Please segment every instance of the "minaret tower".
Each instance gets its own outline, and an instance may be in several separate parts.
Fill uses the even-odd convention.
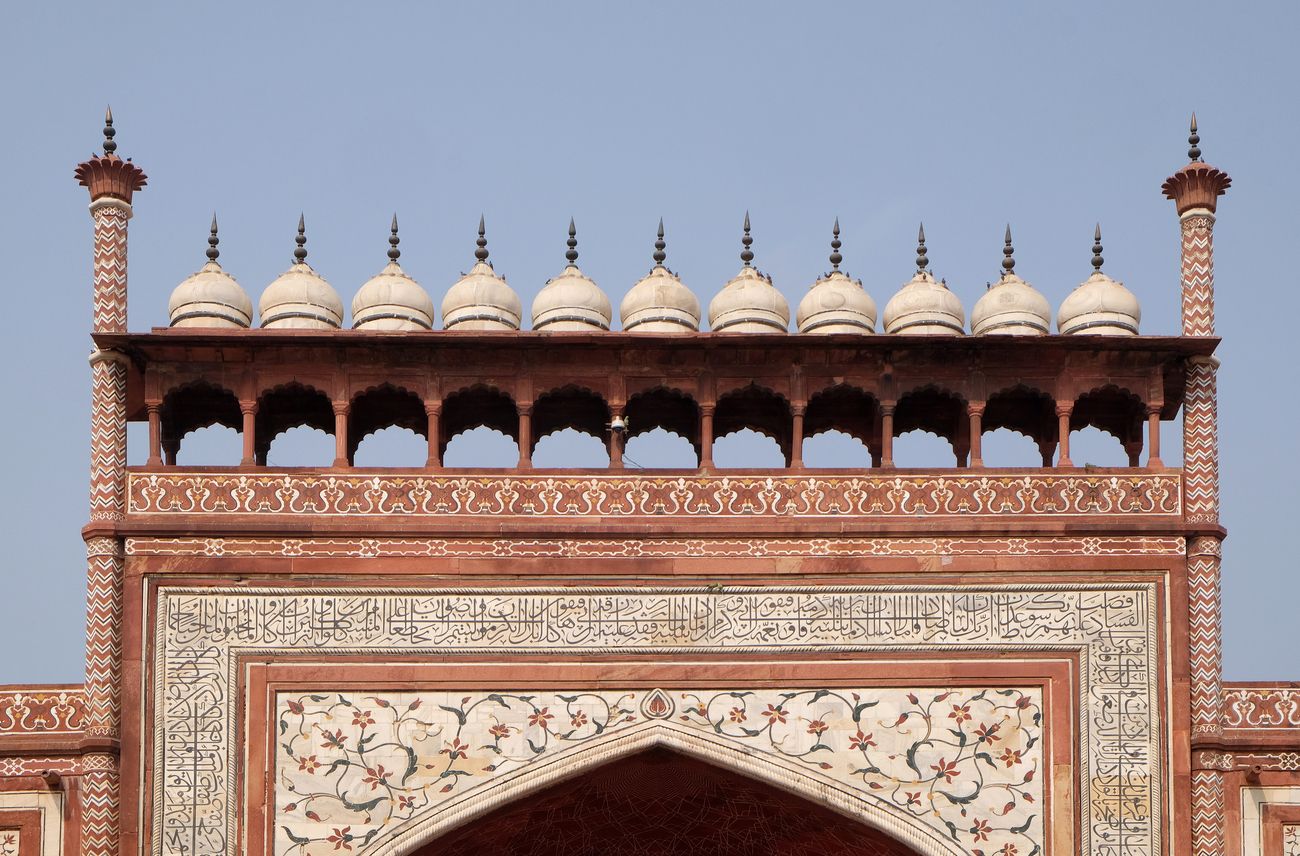
[[[1188,538],[1190,687],[1193,750],[1202,742],[1213,743],[1222,737],[1221,591],[1220,574],[1222,530],[1218,516],[1219,499],[1216,379],[1218,360],[1211,356],[1191,359],[1188,370],[1184,425],[1186,520],[1201,531]],[[1189,139],[1189,163],[1162,184],[1164,195],[1175,202],[1181,225],[1181,256],[1182,334],[1186,336],[1214,336],[1214,306],[1213,229],[1218,198],[1232,183],[1227,174],[1201,160],[1196,120],[1193,113]],[[1222,773],[1195,767],[1192,774],[1193,852],[1199,856],[1224,853],[1224,794]]]
[[[92,391],[90,522],[83,530],[88,556],[86,695],[89,707],[86,728],[86,771],[81,792],[81,852],[90,856],[116,856],[119,848],[118,803],[122,637],[123,545],[116,528],[124,513],[126,450],[126,413],[127,359],[123,353],[96,349],[91,353]],[[126,332],[127,325],[127,224],[132,214],[132,195],[147,183],[141,168],[117,156],[111,109],[105,116],[103,155],[94,155],[76,168],[75,177],[90,191],[90,211],[94,225],[92,333]]]

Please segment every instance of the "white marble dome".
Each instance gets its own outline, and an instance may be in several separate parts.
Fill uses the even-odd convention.
[[[1012,272],[1007,272],[995,283],[990,286],[973,307],[971,315],[971,332],[976,335],[1045,335],[1050,332],[1051,308],[1046,298],[1028,283]]]
[[[251,326],[253,308],[249,297],[232,276],[226,273],[214,258],[178,285],[171,294],[168,307],[171,327],[246,328]]]
[[[712,300],[709,307],[709,321],[712,332],[749,333],[788,333],[790,313],[787,300],[772,284],[770,279],[752,266],[746,265]]]
[[[960,300],[947,287],[945,283],[937,281],[928,270],[919,270],[916,275],[897,292],[886,305],[883,315],[885,332],[915,335],[963,335],[965,331],[965,313]]]
[[[670,269],[658,263],[650,272],[632,287],[621,302],[620,317],[624,331],[644,333],[678,333],[698,331],[701,312],[698,298]]]
[[[476,264],[447,291],[441,306],[444,328],[448,330],[471,331],[489,331],[518,330],[522,319],[522,305],[519,297],[489,262],[484,222],[481,217],[475,254]]]
[[[1063,334],[1138,336],[1141,313],[1139,300],[1122,284],[1096,269],[1092,275],[1069,294],[1059,307],[1057,318],[1059,332]]]
[[[353,328],[384,331],[427,331],[433,328],[435,307],[427,292],[405,273],[396,260],[391,260],[382,271],[364,284],[352,301]]]
[[[305,262],[297,262],[267,287],[259,301],[260,326],[271,329],[333,329],[341,326],[344,310],[342,302],[335,290]]]
[[[851,278],[842,272],[835,270],[816,281],[798,304],[796,315],[796,327],[801,334],[839,334],[843,333],[872,334],[876,331],[877,309],[875,302],[863,288],[861,282]]]
[[[552,332],[566,332],[608,330],[612,319],[612,305],[606,294],[574,264],[570,264],[556,277],[548,281],[538,293],[532,305],[532,328]]]

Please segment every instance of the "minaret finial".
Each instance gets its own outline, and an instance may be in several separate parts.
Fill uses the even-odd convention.
[[[926,243],[923,222],[919,225],[918,236],[918,241],[916,262],[918,274],[926,271],[928,267],[929,261],[927,254]]]
[[[1197,129],[1197,122],[1195,113],[1193,112],[1191,117],[1189,139],[1188,137],[1189,147],[1188,155],[1191,162],[1199,162],[1201,159],[1201,151],[1199,147],[1200,138]]]
[[[489,252],[487,248],[487,240],[485,236],[485,219],[481,213],[478,229],[478,236],[476,240],[476,249],[474,254],[477,262],[487,262],[489,256]]]
[[[295,264],[304,263],[307,257],[305,229],[305,219],[304,215],[300,213],[300,219],[298,225],[297,235],[295,239],[296,247],[294,251]]]
[[[577,249],[576,228],[574,220],[571,216],[568,232],[568,238],[566,242],[568,249],[566,250],[565,257],[570,266],[576,266],[576,262],[579,256]]]
[[[117,146],[114,140],[116,131],[113,126],[113,118],[111,110],[111,106],[106,107],[105,124],[103,131],[104,139],[104,152],[106,156],[114,154]]]
[[[387,252],[387,256],[392,262],[396,263],[400,256],[400,251],[397,247],[401,240],[398,236],[398,225],[397,216],[394,212],[390,229],[391,234],[388,240],[390,247]]]
[[[835,217],[832,233],[833,237],[830,245],[832,250],[829,259],[832,265],[832,272],[839,272],[839,266],[842,261],[842,256],[839,251],[842,245],[839,238],[840,232],[838,217]]]
[[[746,211],[743,226],[743,233],[742,242],[743,248],[740,257],[745,267],[750,267],[754,256],[751,247],[753,240],[750,234],[751,229],[749,213],[750,212]]]
[[[653,258],[657,267],[662,267],[666,258],[666,243],[664,239],[664,228],[662,216],[659,221],[657,233],[657,238],[654,245],[655,249]]]
[[[1007,224],[1005,234],[1004,242],[1002,267],[1004,271],[1004,275],[1009,275],[1014,273],[1015,263],[1011,232],[1009,224]]]
[[[208,238],[208,248],[206,251],[206,256],[211,262],[216,262],[219,257],[218,243],[219,244],[217,217],[214,210],[211,222],[210,229],[210,234]]]
[[[1099,223],[1095,227],[1092,263],[1095,272],[1100,274],[1104,261],[1102,254],[1103,250],[1101,239],[1101,232]]]

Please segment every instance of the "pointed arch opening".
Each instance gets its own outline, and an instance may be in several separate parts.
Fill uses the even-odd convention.
[[[624,452],[624,462],[627,467],[695,469],[698,465],[700,453],[700,408],[695,400],[681,391],[664,387],[658,387],[632,395],[624,410],[628,426]]]
[[[874,396],[856,387],[840,384],[817,393],[809,401],[805,414],[803,456],[805,467],[842,469],[880,466],[879,403]]]
[[[908,393],[898,401],[894,419],[894,460],[897,467],[929,467],[951,465],[943,461],[942,440],[949,447],[957,466],[965,466],[970,446],[970,434],[965,401],[953,392],[934,386],[927,386]]]
[[[446,397],[441,410],[439,430],[440,444],[439,453],[444,467],[507,468],[517,466],[519,459],[518,441],[519,417],[514,400],[502,390],[486,385],[475,385],[458,391]]]
[[[790,403],[780,394],[754,384],[719,397],[715,410],[713,455],[716,466],[724,468],[773,468],[790,465],[793,425]]]
[[[426,463],[428,420],[422,399],[411,391],[386,383],[365,390],[352,398],[348,418],[349,458],[358,466],[384,466],[421,467]]]
[[[982,421],[984,465],[990,467],[1051,467],[1057,446],[1058,424],[1054,399],[1045,392],[1023,385],[1017,385],[989,396]]]
[[[164,398],[160,409],[161,429],[161,445],[167,462],[188,465],[208,465],[231,466],[239,463],[242,449],[242,416],[238,399],[231,390],[203,381],[197,381],[170,390]]]
[[[1137,466],[1144,446],[1145,408],[1140,396],[1113,384],[1091,390],[1078,397],[1074,403],[1070,420],[1072,458],[1080,465],[1091,463],[1103,466]],[[1117,450],[1114,442],[1106,440],[1102,435],[1108,435],[1119,443]]]
[[[265,392],[258,401],[255,435],[255,453],[258,464],[277,466],[330,466],[335,448],[333,433],[335,420],[333,406],[329,397],[318,389],[296,382],[291,382]]]

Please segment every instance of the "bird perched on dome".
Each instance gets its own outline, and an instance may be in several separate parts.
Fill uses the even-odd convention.
[[[169,317],[171,327],[248,328],[251,324],[253,310],[250,298],[233,277],[224,271],[219,262],[219,243],[217,219],[214,212],[211,224],[206,255],[208,260],[201,269],[184,280],[173,291],[169,300]]]
[[[799,303],[796,314],[796,326],[800,333],[832,334],[839,333],[871,334],[875,332],[877,313],[875,302],[863,288],[861,282],[840,271],[841,257],[840,228],[837,217],[833,225],[830,258],[831,270],[816,281]]]
[[[787,333],[790,314],[787,300],[772,284],[771,280],[752,265],[753,258],[750,219],[746,211],[743,228],[741,260],[742,269],[712,300],[709,307],[709,319],[712,332],[759,333]]]

